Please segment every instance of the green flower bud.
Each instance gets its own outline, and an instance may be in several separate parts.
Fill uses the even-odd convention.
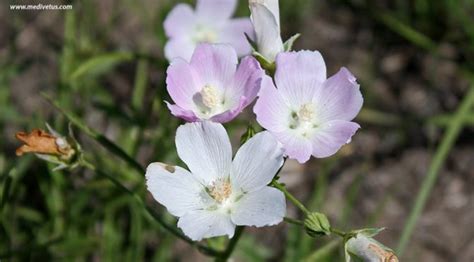
[[[324,214],[317,212],[312,212],[310,213],[309,213],[304,221],[304,226],[308,235],[312,236],[310,237],[315,237],[325,235],[329,235],[330,233],[330,224],[328,218]]]

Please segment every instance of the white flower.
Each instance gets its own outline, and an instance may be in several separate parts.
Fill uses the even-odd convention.
[[[258,52],[269,61],[274,62],[276,55],[284,50],[284,46],[280,34],[280,28],[279,5],[278,0],[250,0],[249,5],[251,12],[251,20],[255,30]]]
[[[272,187],[267,186],[283,163],[283,153],[280,146],[270,133],[262,132],[256,135],[246,142],[238,151],[233,161],[231,144],[225,129],[221,124],[206,122],[187,123],[177,129],[176,142],[178,155],[187,165],[191,172],[177,166],[171,166],[160,163],[153,163],[148,166],[146,174],[148,189],[156,200],[165,206],[172,215],[179,217],[178,225],[188,237],[194,240],[224,235],[233,236],[236,225],[254,226],[259,227],[278,224],[282,221],[285,214],[286,205],[283,193]]]

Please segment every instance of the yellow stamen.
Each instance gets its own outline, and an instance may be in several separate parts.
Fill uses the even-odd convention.
[[[230,182],[227,180],[217,180],[209,189],[209,193],[211,197],[215,199],[217,202],[221,203],[225,200],[230,196],[232,192],[232,188]]]
[[[300,109],[298,113],[298,116],[301,121],[305,122],[309,122],[313,119],[314,113],[314,111],[312,107],[312,104],[304,104]]]
[[[208,85],[206,85],[201,91],[200,93],[202,97],[202,101],[205,106],[211,109],[215,107],[218,103],[218,96],[216,91],[212,86]]]

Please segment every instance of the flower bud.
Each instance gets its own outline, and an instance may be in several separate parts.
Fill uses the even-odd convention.
[[[62,136],[48,125],[47,126],[49,132],[39,129],[33,129],[30,133],[22,132],[16,132],[15,137],[25,144],[16,149],[16,156],[21,156],[26,153],[33,153],[39,158],[59,165],[54,169],[57,170],[67,168],[73,168],[77,166],[81,153],[80,146],[73,137],[71,129],[69,137]]]
[[[377,241],[371,237],[371,234],[367,234],[362,231],[355,234],[352,238],[348,239],[345,244],[346,262],[354,261],[375,262],[397,262],[399,261],[397,257],[391,249],[385,246]]]
[[[250,0],[249,5],[251,12],[251,19],[255,30],[258,53],[270,62],[275,61],[276,55],[284,50],[284,45],[280,33],[280,24],[278,0]]]
[[[329,235],[330,233],[330,224],[328,219],[324,214],[316,212],[313,212],[309,213],[304,221],[304,226],[308,235],[309,235],[313,237],[325,235]]]

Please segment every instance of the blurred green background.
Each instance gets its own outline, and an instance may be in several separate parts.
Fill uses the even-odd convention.
[[[25,261],[65,260],[70,261],[181,261],[205,261],[209,259],[165,230],[145,212],[135,199],[105,177],[81,168],[71,171],[53,171],[54,166],[32,156],[16,157],[14,151],[21,144],[13,138],[15,133],[45,127],[45,121],[66,135],[69,119],[44,98],[44,94],[51,96],[58,106],[94,131],[73,127],[88,159],[149,203],[167,223],[174,224],[174,219],[146,193],[142,168],[154,161],[180,164],[174,148],[175,129],[181,122],[170,115],[163,102],[168,99],[164,82],[167,63],[163,55],[163,46],[166,41],[162,26],[165,16],[178,1],[156,0],[85,0],[72,2],[73,11],[11,11],[6,0],[0,6],[0,260]],[[363,126],[351,143],[330,159],[313,159],[304,166],[288,161],[281,175],[288,188],[312,209],[327,213],[333,224],[345,230],[372,226],[388,228],[377,238],[396,250],[406,245],[400,261],[474,261],[474,114],[473,100],[474,72],[474,1],[468,0],[338,0],[332,1],[280,0],[283,39],[302,32],[294,48],[321,51],[331,75],[344,65],[358,77],[366,101],[357,121]],[[311,239],[298,227],[282,223],[274,228],[247,229],[233,256],[236,261],[343,261],[342,246],[333,238]],[[249,109],[243,116],[227,125],[235,146],[253,116]],[[142,166],[131,165],[104,147],[106,136]],[[237,16],[249,16],[247,1],[240,1]],[[289,204],[288,215],[295,218],[302,216]],[[210,244],[221,247],[225,240],[216,240]],[[25,1],[10,1],[10,3],[32,3]],[[406,239],[399,243],[403,233]]]

